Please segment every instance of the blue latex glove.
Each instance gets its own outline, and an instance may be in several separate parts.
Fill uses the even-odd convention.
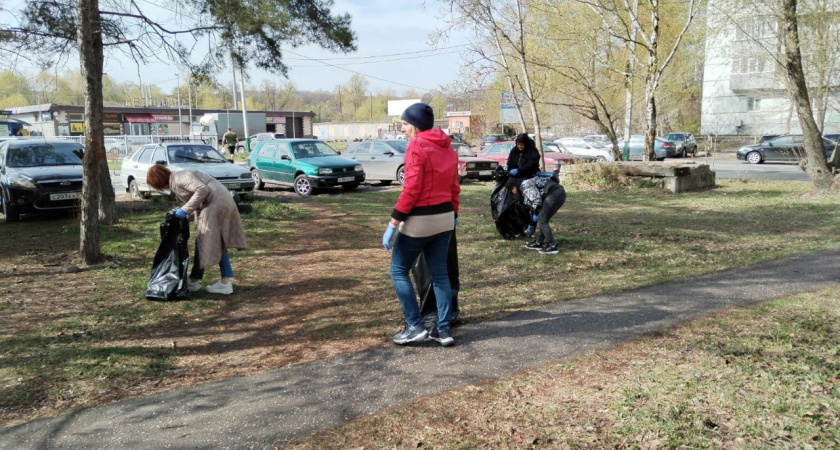
[[[455,218],[454,220],[454,224],[457,225],[458,225],[458,218]]]
[[[528,235],[532,235],[534,231],[534,226],[532,225],[530,225],[526,228],[525,233]]]
[[[382,237],[382,243],[385,249],[388,250],[392,249],[391,241],[396,231],[397,227],[389,223],[389,225]]]
[[[536,214],[532,216],[532,222],[538,222],[538,214],[537,216]]]
[[[187,216],[187,214],[183,209],[179,208],[174,211],[174,216],[179,219],[185,219]]]
[[[509,171],[509,174],[512,176],[516,176],[518,173],[518,169],[514,168]]]

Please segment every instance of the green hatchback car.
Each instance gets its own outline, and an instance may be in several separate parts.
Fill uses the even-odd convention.
[[[341,186],[348,190],[356,189],[365,179],[365,173],[362,166],[357,161],[341,156],[331,147],[322,141],[314,139],[274,139],[261,142],[249,156],[247,164],[254,180],[256,189],[263,189],[266,184],[272,184],[293,187],[296,193],[302,196],[310,195],[318,188]]]

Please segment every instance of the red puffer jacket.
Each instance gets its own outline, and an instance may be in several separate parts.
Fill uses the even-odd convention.
[[[457,181],[457,155],[452,147],[450,138],[442,130],[435,129],[420,132],[408,144],[405,159],[405,179],[402,192],[391,216],[400,221],[405,221],[411,214],[420,215],[435,214],[452,211],[458,213],[460,187]]]

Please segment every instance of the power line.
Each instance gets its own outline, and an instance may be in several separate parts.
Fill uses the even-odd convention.
[[[304,60],[311,59],[319,61],[344,60],[376,58],[384,58],[394,56],[403,56],[407,55],[422,56],[436,56],[434,55],[416,55],[419,53],[434,52],[456,48],[466,47],[470,44],[460,44],[462,45],[457,45],[426,50],[421,50],[410,52],[405,52],[381,55],[359,56],[353,56],[330,58],[286,58],[289,60]],[[457,52],[448,52],[443,54],[455,53]]]

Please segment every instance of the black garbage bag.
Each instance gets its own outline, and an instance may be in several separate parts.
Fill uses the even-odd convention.
[[[181,300],[186,300],[190,298],[187,282],[188,278],[187,271],[189,263],[188,243],[189,237],[189,221],[177,218],[170,212],[165,215],[165,220],[160,225],[161,242],[154,258],[150,278],[145,295],[148,300],[160,301]]]
[[[504,239],[514,239],[523,234],[525,229],[530,223],[530,210],[516,201],[516,197],[507,187],[508,176],[504,173],[500,172],[497,176],[497,183],[491,193],[490,205],[491,207],[491,213],[497,229]]]
[[[420,303],[420,310],[424,327],[429,330],[435,327],[437,320],[437,304],[429,269],[422,251],[411,270]],[[453,228],[448,248],[447,267],[452,293],[452,300],[451,309],[453,326],[457,323],[460,317],[458,302],[458,293],[460,289],[456,232]]]

